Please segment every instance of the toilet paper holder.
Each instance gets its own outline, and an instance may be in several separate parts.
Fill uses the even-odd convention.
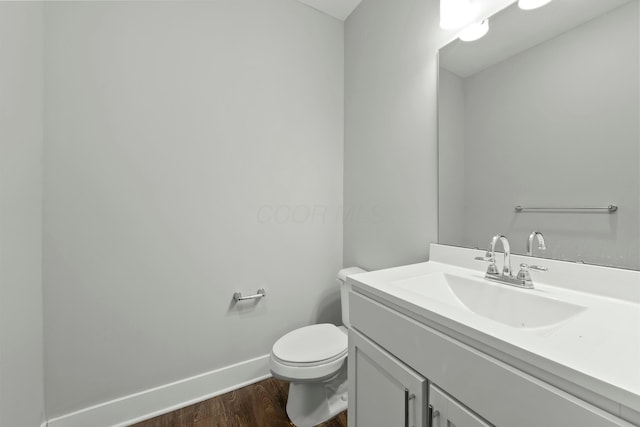
[[[236,302],[248,300],[253,300],[260,299],[266,296],[266,291],[262,288],[258,289],[257,293],[253,295],[243,296],[241,292],[234,292],[233,297]]]

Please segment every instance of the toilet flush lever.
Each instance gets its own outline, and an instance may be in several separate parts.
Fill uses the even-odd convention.
[[[266,291],[262,288],[258,289],[257,293],[253,295],[245,296],[243,296],[241,292],[235,292],[233,295],[234,300],[237,302],[241,301],[250,300],[260,299],[266,296]]]

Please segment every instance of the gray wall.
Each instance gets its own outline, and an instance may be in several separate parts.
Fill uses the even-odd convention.
[[[344,265],[356,264],[369,269],[380,268],[427,260],[429,243],[437,241],[437,68],[436,53],[439,48],[454,37],[454,33],[439,29],[439,2],[434,0],[364,0],[348,19],[345,26],[345,158],[344,196],[345,200],[344,241]],[[492,0],[484,3],[479,15],[488,16],[513,0]]]
[[[440,32],[438,24],[438,2],[419,0],[364,0],[346,22],[345,32],[345,174],[344,264],[374,269],[427,260],[429,242],[437,241],[437,217],[436,70],[435,52]]]
[[[227,0],[212,2],[90,2],[50,3],[45,6],[45,61],[46,65],[44,231],[46,398],[49,417],[267,354],[275,340],[288,330],[319,321],[339,321],[339,290],[334,279],[342,261],[343,79],[343,23],[292,0]],[[234,307],[231,302],[234,291],[252,293],[264,286],[268,296],[256,306]]]
[[[439,161],[438,165],[439,207],[438,213],[439,217],[438,228],[439,238],[442,243],[464,242],[467,234],[467,227],[465,199],[465,188],[466,168],[464,163],[465,155],[465,126],[461,126],[460,122],[464,123],[465,111],[465,93],[462,79],[453,73],[440,67],[438,79],[439,90],[438,107],[438,129],[439,137],[438,153]]]
[[[15,427],[37,427],[44,420],[41,251],[42,205],[42,6],[37,3],[14,2],[1,2],[0,7],[0,396],[0,426]]]
[[[465,157],[461,162],[465,168],[466,238],[465,245],[485,247],[492,234],[501,233],[508,235],[515,251],[524,254],[526,237],[535,228],[545,233],[549,250],[544,256],[640,269],[640,231],[638,227],[640,184],[638,157],[639,143],[639,65],[638,2],[632,2],[607,14],[485,70],[464,80],[465,100]],[[514,205],[571,206],[604,206],[615,202],[621,209],[614,215],[601,214],[514,213]]]

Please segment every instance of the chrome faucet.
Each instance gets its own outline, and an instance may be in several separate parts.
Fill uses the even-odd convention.
[[[537,237],[538,245],[538,249],[543,251],[546,250],[546,247],[543,235],[541,232],[535,231],[529,235],[527,243],[526,250],[528,256],[533,256],[533,242],[536,237]]]
[[[527,287],[533,288],[533,284],[529,270],[544,271],[548,271],[548,268],[546,267],[535,265],[529,265],[525,263],[520,264],[520,269],[516,277],[520,280],[524,282]],[[533,241],[537,236],[538,248],[540,250],[546,250],[546,246],[542,232],[534,231],[529,235],[526,248],[527,256],[533,257]]]
[[[475,258],[478,259],[488,261],[490,262],[485,275],[485,279],[518,287],[531,289],[533,286],[529,277],[528,281],[518,276],[513,276],[511,266],[511,254],[509,242],[504,235],[496,234],[489,243],[489,250],[486,258]],[[504,250],[504,257],[502,273],[500,273],[497,267],[495,257],[495,247],[498,242],[500,242]]]
[[[502,276],[511,276],[511,259],[510,246],[507,238],[503,235],[498,235],[494,236],[490,242],[490,247],[491,257],[495,265],[495,248],[498,241],[502,244],[504,251],[504,256]],[[494,269],[497,270],[497,267]]]

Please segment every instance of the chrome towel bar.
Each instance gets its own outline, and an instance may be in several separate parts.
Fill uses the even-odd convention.
[[[251,300],[260,299],[266,296],[266,291],[262,288],[258,289],[257,293],[253,295],[245,296],[243,296],[241,292],[234,292],[233,297],[236,302],[240,301]]]
[[[526,211],[556,211],[560,212],[583,211],[605,211],[608,213],[613,213],[618,210],[618,206],[613,204],[603,207],[526,207],[519,205],[515,207],[515,212],[518,213]]]

